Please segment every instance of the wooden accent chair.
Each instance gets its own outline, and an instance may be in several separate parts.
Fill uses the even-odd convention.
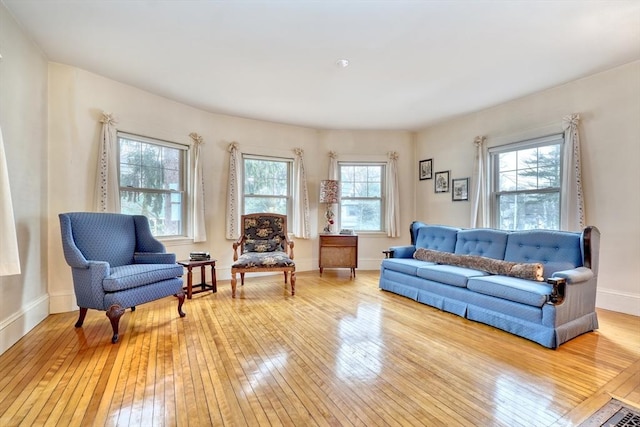
[[[244,285],[245,273],[283,271],[285,286],[290,275],[291,295],[295,295],[295,267],[293,250],[294,242],[288,240],[287,233],[287,217],[283,215],[270,213],[255,213],[242,215],[240,224],[242,232],[241,237],[233,244],[234,254],[231,275],[232,298],[236,297],[236,274],[240,273],[241,285]]]
[[[176,263],[176,256],[172,253],[166,253],[164,245],[152,235],[147,218],[143,216],[108,213],[75,212],[59,214],[64,255],[67,262],[71,268],[76,299],[80,310],[76,328],[82,327],[88,309],[104,310],[111,323],[113,331],[112,342],[116,343],[119,338],[119,321],[127,307],[133,311],[137,305],[174,295],[178,297],[178,313],[181,318],[185,316],[182,307],[185,298],[182,279],[183,267]]]

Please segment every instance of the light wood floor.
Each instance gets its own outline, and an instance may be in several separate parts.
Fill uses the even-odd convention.
[[[218,294],[199,294],[185,304],[186,318],[178,318],[176,299],[169,298],[141,306],[134,312],[126,312],[121,322],[121,342],[112,346],[110,326],[104,312],[90,311],[82,329],[73,329],[77,313],[51,315],[0,357],[0,425],[210,426],[277,425],[302,426],[373,426],[377,425],[474,426],[531,426],[576,425],[608,401],[611,395],[640,405],[640,318],[602,310],[598,311],[601,328],[552,350],[485,325],[470,321],[377,289],[378,272],[358,271],[356,280],[350,280],[348,270],[326,270],[321,279],[317,272],[298,273],[296,297],[285,292],[281,275],[250,279],[232,301],[229,282],[220,282]]]

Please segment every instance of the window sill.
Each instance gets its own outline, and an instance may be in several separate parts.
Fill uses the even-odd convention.
[[[192,238],[181,236],[181,237],[159,238],[158,240],[168,247],[176,246],[191,245],[194,243]]]

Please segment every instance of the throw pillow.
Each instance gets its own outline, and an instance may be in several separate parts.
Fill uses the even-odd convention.
[[[492,274],[505,275],[529,280],[544,281],[542,264],[538,263],[518,263],[471,255],[462,255],[426,249],[424,248],[418,248],[414,253],[414,258],[420,260],[463,267],[468,268],[485,271]]]

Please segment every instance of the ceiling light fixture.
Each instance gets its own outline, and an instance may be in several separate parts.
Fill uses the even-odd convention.
[[[336,65],[341,68],[345,68],[349,66],[349,60],[345,59],[339,59],[336,61]]]

